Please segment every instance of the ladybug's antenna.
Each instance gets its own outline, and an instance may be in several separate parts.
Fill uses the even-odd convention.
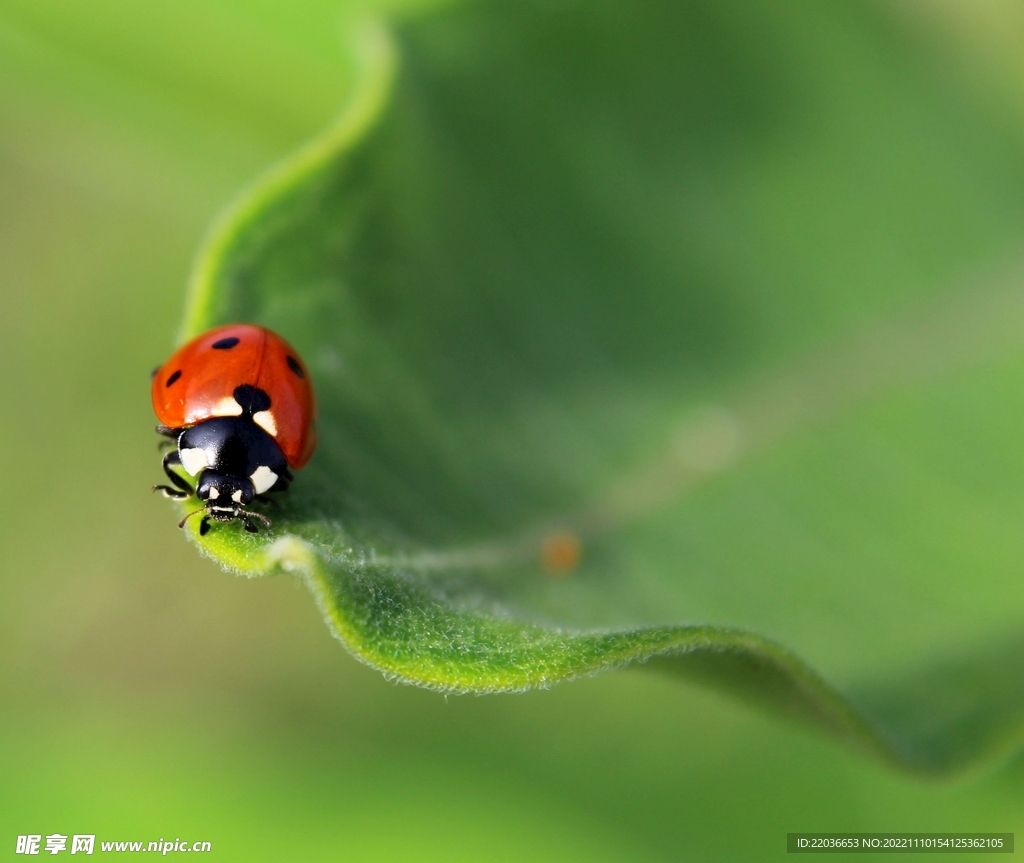
[[[264,515],[251,509],[243,509],[239,511],[247,516],[254,517],[262,521],[266,527],[272,526],[272,521]]]
[[[183,528],[188,520],[197,514],[207,512],[206,506],[193,511],[189,513],[179,522],[178,527]]]

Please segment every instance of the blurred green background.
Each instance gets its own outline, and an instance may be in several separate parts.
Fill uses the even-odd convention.
[[[0,363],[0,466],[7,483],[0,521],[0,842],[12,858],[18,833],[95,833],[102,839],[209,839],[218,858],[234,860],[738,860],[783,858],[787,830],[1024,830],[1024,761],[1014,759],[953,780],[925,783],[895,774],[839,747],[713,693],[637,670],[518,696],[453,698],[390,684],[349,657],[329,635],[307,591],[285,578],[248,581],[225,574],[183,541],[167,503],[147,491],[159,479],[147,371],[166,356],[178,327],[190,263],[212,218],[244,184],[330,121],[350,85],[338,4],[235,0],[138,3],[110,0],[75,5],[47,0],[0,2]],[[1017,3],[891,4],[887,9],[948,64],[948,71],[1024,140],[1024,18]]]

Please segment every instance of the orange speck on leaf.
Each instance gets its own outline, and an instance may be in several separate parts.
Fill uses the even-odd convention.
[[[553,576],[565,576],[577,567],[581,557],[582,547],[579,538],[574,534],[564,531],[559,531],[551,534],[544,540],[541,550],[541,559],[545,569]]]

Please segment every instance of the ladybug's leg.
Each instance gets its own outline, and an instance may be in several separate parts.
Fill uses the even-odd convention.
[[[166,447],[175,446],[182,430],[173,428],[160,424],[155,427],[156,432],[165,438],[158,443],[158,449],[162,449]]]
[[[208,531],[210,527],[209,520],[209,516],[204,516],[200,523],[200,527],[199,531],[201,536],[205,536]]]
[[[258,533],[260,528],[254,523],[253,518],[257,519],[263,522],[265,526],[269,528],[272,524],[271,520],[262,514],[254,511],[239,511],[236,517],[242,520],[246,531],[252,533]]]
[[[184,499],[190,497],[193,493],[193,487],[175,472],[171,470],[171,466],[181,466],[180,458],[176,449],[165,454],[162,463],[165,473],[177,489],[161,485],[154,486],[153,489],[162,491],[166,497],[177,499]]]

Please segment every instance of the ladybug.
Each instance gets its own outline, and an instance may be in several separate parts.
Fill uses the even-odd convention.
[[[152,375],[152,401],[159,423],[156,432],[173,440],[177,447],[167,452],[161,464],[173,486],[153,486],[170,498],[185,499],[196,493],[205,506],[182,518],[179,527],[201,512],[200,535],[208,533],[211,519],[224,523],[238,518],[248,532],[258,533],[257,520],[270,527],[269,518],[246,507],[266,493],[286,490],[293,479],[290,469],[300,469],[310,460],[316,445],[315,419],[316,405],[308,370],[295,350],[276,333],[256,325],[234,324],[211,329],[184,345]],[[179,468],[195,479],[196,491],[174,468]]]

